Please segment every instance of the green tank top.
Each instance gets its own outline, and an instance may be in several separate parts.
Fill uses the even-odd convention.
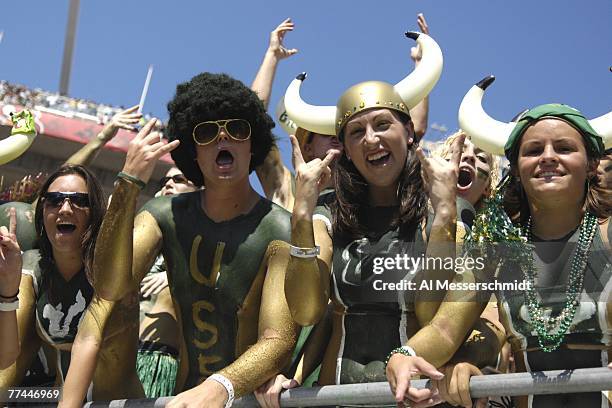
[[[237,357],[236,339],[238,332],[238,317],[245,298],[251,290],[261,290],[252,286],[269,243],[274,240],[290,241],[290,215],[286,210],[266,199],[261,199],[250,212],[228,221],[215,222],[208,217],[202,209],[200,191],[190,193],[156,198],[148,202],[142,210],[150,213],[156,220],[163,234],[162,251],[168,267],[169,283],[173,298],[178,303],[183,327],[183,336],[187,347],[189,372],[185,386],[191,389],[213,373],[232,363]]]

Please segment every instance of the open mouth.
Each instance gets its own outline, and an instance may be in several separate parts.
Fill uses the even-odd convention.
[[[367,161],[372,165],[376,166],[380,166],[385,165],[389,161],[391,156],[389,152],[383,151],[377,153],[371,154],[366,157]]]
[[[69,223],[61,223],[57,224],[57,231],[63,234],[68,234],[74,232],[76,229],[76,225]]]
[[[554,177],[560,177],[564,175],[561,172],[557,171],[542,171],[538,173],[536,178],[539,178],[550,179]]]
[[[468,167],[464,167],[459,169],[458,179],[457,183],[457,187],[459,191],[465,191],[469,189],[472,185],[473,180],[474,176],[473,172]]]
[[[234,161],[233,155],[227,150],[220,150],[218,154],[216,160],[216,164],[221,167],[227,167],[232,165]]]

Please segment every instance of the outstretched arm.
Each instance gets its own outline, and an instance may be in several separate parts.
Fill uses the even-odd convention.
[[[262,63],[250,88],[256,92],[267,110],[268,107],[277,66],[279,61],[296,53],[297,49],[288,49],[284,47],[283,42],[285,34],[294,29],[294,24],[289,17],[279,25],[276,29],[271,32],[269,46],[264,56]],[[267,198],[289,211],[292,211],[294,198],[291,185],[292,183],[290,170],[283,164],[278,147],[274,144],[263,164],[256,168],[256,173]]]
[[[264,56],[262,63],[252,84],[251,89],[256,92],[263,103],[265,108],[268,108],[272,87],[276,71],[277,65],[279,61],[297,53],[297,49],[288,49],[284,47],[283,42],[285,34],[294,29],[294,24],[290,18],[288,18],[271,32],[269,46]]]
[[[295,198],[292,189],[292,174],[282,161],[280,151],[274,142],[270,151],[266,157],[263,164],[259,166],[255,169],[258,178],[262,186],[264,193],[268,199],[279,205],[289,211],[293,211],[294,202]]]
[[[121,299],[129,292],[138,290],[138,285],[153,263],[161,247],[162,239],[161,231],[152,215],[145,211],[135,217],[136,203],[140,188],[139,184],[146,183],[150,178],[157,160],[179,145],[178,139],[165,145],[157,132],[152,132],[156,119],[150,120],[130,143],[123,171],[124,176],[118,178],[107,213],[104,218],[97,240],[94,257],[94,289],[104,299],[114,301]]]
[[[138,104],[115,115],[111,120],[96,137],[92,139],[84,146],[66,160],[65,164],[71,164],[87,166],[91,164],[105,144],[118,134],[119,129],[124,129],[132,131],[136,130],[135,126],[143,116],[137,112]]]
[[[102,345],[104,329],[113,307],[113,302],[105,301],[95,296],[86,310],[83,320],[79,325],[78,332],[71,350],[71,361],[63,388],[62,399],[58,407],[64,408],[73,407],[81,407],[86,396],[88,388],[92,381],[98,360],[98,356]]]

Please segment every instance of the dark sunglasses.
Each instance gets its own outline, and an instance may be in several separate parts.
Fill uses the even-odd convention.
[[[71,205],[80,208],[89,208],[90,206],[89,196],[87,193],[69,192],[46,192],[43,196],[45,205],[51,206],[57,208],[61,207],[66,199],[68,199]]]
[[[207,145],[215,141],[218,137],[221,129],[224,129],[227,134],[233,139],[237,141],[244,141],[249,139],[251,134],[251,127],[249,121],[242,119],[226,119],[228,120],[209,121],[203,122],[196,125],[193,130],[193,140],[199,145]]]
[[[175,174],[177,175],[170,176],[166,176],[161,179],[159,183],[160,184],[160,188],[165,186],[166,184],[169,180],[173,180],[174,183],[181,184],[189,184],[189,180],[182,174]]]

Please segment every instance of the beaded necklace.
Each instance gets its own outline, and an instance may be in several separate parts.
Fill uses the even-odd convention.
[[[566,300],[565,305],[561,312],[555,317],[546,317],[535,287],[535,281],[537,273],[531,252],[526,257],[526,267],[523,272],[529,284],[525,294],[525,299],[532,326],[535,328],[540,346],[544,352],[551,352],[557,349],[561,344],[567,331],[571,325],[579,304],[579,297],[582,292],[589,248],[593,240],[597,227],[597,217],[587,212],[581,222],[578,242],[571,263],[568,284],[566,290]],[[526,227],[522,232],[527,242],[532,243],[531,216]]]

